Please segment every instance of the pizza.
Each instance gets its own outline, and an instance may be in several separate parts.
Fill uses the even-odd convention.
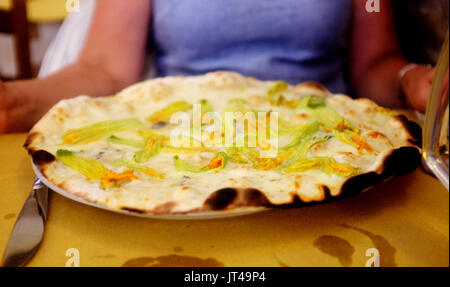
[[[262,207],[298,207],[331,201],[361,192],[392,177],[409,173],[419,165],[421,156],[421,127],[394,111],[381,107],[367,99],[353,99],[345,95],[331,93],[316,82],[306,82],[293,86],[281,81],[263,81],[231,72],[215,72],[199,76],[188,77],[178,76],[152,79],[133,85],[113,96],[94,98],[84,95],[59,102],[32,128],[24,145],[44,178],[56,186],[88,202],[99,204],[109,209],[151,214],[187,214],[203,212],[227,212],[240,209]]]

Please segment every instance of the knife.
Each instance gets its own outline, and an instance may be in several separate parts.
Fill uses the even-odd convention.
[[[17,267],[24,266],[32,257],[36,252],[42,240],[44,231],[44,225],[47,219],[48,213],[48,189],[41,181],[37,176],[34,182],[33,188],[24,205],[16,221],[7,246],[3,259],[3,267]]]

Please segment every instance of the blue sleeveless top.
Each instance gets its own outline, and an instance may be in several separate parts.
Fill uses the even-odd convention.
[[[152,14],[152,38],[157,76],[178,75],[195,75],[218,70],[229,70],[264,80],[283,80],[293,84],[310,80],[319,81],[334,93],[346,93],[348,88],[345,79],[345,64],[347,56],[347,35],[351,13],[351,0],[153,0]]]

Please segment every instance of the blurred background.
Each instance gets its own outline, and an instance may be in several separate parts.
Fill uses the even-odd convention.
[[[0,79],[5,80],[34,77],[37,75],[41,62],[50,43],[56,34],[62,22],[68,13],[65,7],[65,0],[0,0]]]
[[[41,64],[49,46],[57,34],[62,23],[69,13],[66,9],[66,0],[0,0],[0,77],[3,81],[15,79],[28,78],[37,76]],[[449,25],[449,0],[393,0],[398,34],[401,46],[406,57],[413,62],[435,64]],[[87,3],[95,0],[82,0]]]

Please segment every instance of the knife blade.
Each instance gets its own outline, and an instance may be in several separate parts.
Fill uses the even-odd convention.
[[[41,181],[37,176],[36,176],[33,188],[24,205],[16,221],[12,232],[10,236],[6,250],[3,259],[3,267],[15,267],[24,266],[32,257],[36,252],[42,240],[44,232],[44,227],[48,214],[48,189]]]

